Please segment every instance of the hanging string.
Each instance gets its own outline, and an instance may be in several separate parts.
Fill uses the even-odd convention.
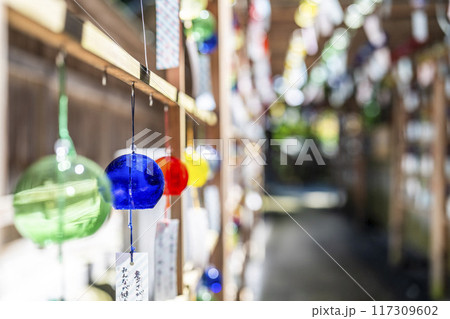
[[[189,152],[191,152],[192,160],[194,161],[195,154],[194,153],[194,133],[193,122],[188,119],[187,122],[187,143],[186,143],[189,149]],[[197,187],[192,187],[192,192],[193,202],[194,208],[200,208],[200,204],[198,191]]]
[[[131,106],[132,124],[132,141],[131,146],[132,154],[135,154],[135,118],[134,120],[135,114],[135,88],[134,83],[133,81],[131,88]]]
[[[169,132],[169,128],[168,111],[169,107],[166,105],[164,107],[164,113],[165,129],[165,133],[164,131],[165,137],[165,146],[167,154],[168,155],[170,156],[171,150],[170,148],[168,136]]]
[[[200,202],[199,198],[198,189],[197,187],[192,187],[192,191],[193,203],[194,208],[201,208]]]
[[[132,216],[132,210],[130,207],[129,216],[129,222],[128,226],[130,230],[130,254],[131,264],[135,263],[134,262],[133,256],[135,249],[135,248],[133,245],[133,233]]]
[[[146,74],[149,75],[148,63],[147,50],[146,38],[145,23],[144,15],[143,2],[144,1],[140,0],[141,14],[142,25],[143,35],[144,47],[144,51],[146,67]],[[153,95],[154,94],[150,93],[149,98],[149,106],[153,106]]]
[[[192,147],[192,151],[193,153],[194,141],[193,143],[194,136],[193,123],[188,118],[187,120],[187,133],[186,135],[187,143],[186,143],[188,147]]]
[[[143,2],[144,1],[140,0],[141,11],[142,25],[143,33],[144,43],[144,47],[145,61],[147,70],[146,71],[148,75],[148,67],[147,52],[146,37],[145,26],[144,17]]]
[[[66,93],[66,76],[65,53],[66,52],[60,51],[56,58],[56,64],[58,68],[59,86],[59,138],[70,142],[69,154],[75,150],[68,132],[68,99]],[[59,193],[57,201],[59,219],[58,220],[58,259],[60,266],[60,284],[61,282],[60,300],[63,302],[65,293],[64,271],[63,252],[63,246],[62,246],[64,235],[63,218],[64,220],[63,212],[64,200],[64,196]],[[57,170],[58,173],[57,178],[60,185],[64,183],[63,178],[59,171]]]
[[[132,135],[131,152],[132,150],[131,162],[129,166],[129,197],[130,203],[129,220],[128,227],[130,230],[130,254],[131,264],[135,263],[134,262],[133,256],[135,249],[133,245],[133,234],[132,215],[132,211],[131,207],[134,207],[133,199],[132,194],[133,196],[132,189],[133,184],[132,175],[132,170],[134,165],[135,159],[135,144],[134,135],[134,131],[135,99],[135,92],[134,81],[131,86],[131,106],[132,128]]]
[[[171,203],[171,197],[170,195],[166,195],[166,204],[164,214],[164,221],[168,222],[171,216],[169,216],[169,214]]]
[[[68,142],[69,150],[69,155],[75,155],[75,150],[72,139],[69,134],[68,127],[68,98],[66,92],[66,79],[65,56],[65,52],[60,51],[56,58],[56,63],[58,68],[59,82],[59,107],[58,124],[59,126],[58,131],[60,139]]]
[[[164,131],[165,137],[165,141],[166,155],[170,157],[171,153],[168,136],[169,129],[168,110],[169,109],[167,105],[165,105],[164,108],[164,123],[165,123],[164,127],[165,133]],[[166,194],[166,205],[164,213],[164,220],[167,222],[170,217],[169,215],[170,203],[170,195]],[[168,174],[170,174],[170,170],[168,170]],[[169,166],[169,163],[165,164]]]

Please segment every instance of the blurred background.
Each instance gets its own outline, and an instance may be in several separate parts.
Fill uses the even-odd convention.
[[[164,211],[164,198],[151,210],[134,211],[136,250],[149,253],[149,300],[448,300],[450,195],[449,119],[450,75],[449,63],[450,7],[447,0],[180,0],[178,35],[178,67],[161,70],[157,58],[157,1],[153,0],[48,0],[42,1],[2,1],[0,40],[0,277],[0,300],[115,300],[115,252],[128,251],[127,213],[114,210],[95,235],[63,243],[62,256],[56,244],[41,247],[21,235],[14,224],[14,192],[23,173],[43,156],[55,153],[54,145],[58,137],[58,70],[54,62],[60,51],[67,51],[68,127],[77,153],[94,161],[103,169],[117,156],[126,152],[131,134],[130,81],[145,81],[141,71],[145,65],[160,80],[136,86],[135,133],[148,129],[170,135],[173,154],[181,158],[193,139],[223,140],[222,146],[205,155],[211,170],[205,185],[195,190],[186,189],[172,209],[172,217],[180,221],[176,259],[176,295],[160,299],[156,291],[155,248],[156,224]],[[164,105],[171,104],[161,84],[192,97],[192,109],[181,102],[180,92],[169,108],[169,129],[164,121]],[[220,290],[212,289],[205,280],[212,266],[220,275]],[[89,48],[85,35],[89,28],[102,34]],[[131,62],[141,66],[140,75],[125,75]],[[204,215],[190,212],[204,207]],[[210,156],[219,153],[221,160]]]

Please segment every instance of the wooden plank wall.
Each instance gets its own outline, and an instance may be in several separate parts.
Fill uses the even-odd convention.
[[[57,51],[47,47],[38,41],[10,29],[9,34],[9,104],[8,113],[9,159],[8,163],[9,171],[7,191],[12,192],[20,173],[39,158],[53,152],[53,145],[57,138],[57,98],[58,94],[57,75],[54,61]],[[130,88],[125,84],[112,78],[108,78],[106,87],[101,86],[102,74],[69,56],[67,60],[68,74],[67,91],[69,98],[69,130],[74,142],[78,154],[85,156],[105,167],[113,159],[115,151],[125,148],[127,139],[131,137]],[[163,107],[156,100],[153,107],[148,106],[148,97],[138,91],[136,91],[136,133],[146,128],[163,133]]]

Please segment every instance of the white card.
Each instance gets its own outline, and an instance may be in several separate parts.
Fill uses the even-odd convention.
[[[182,225],[183,229],[182,233],[183,239],[182,237],[183,243],[183,251],[184,261],[187,262],[191,260],[192,251],[191,250],[191,246],[189,242],[190,238],[188,232],[187,222],[189,218],[188,212],[193,206],[193,200],[191,192],[193,187],[187,187],[183,192],[181,196],[182,198],[182,213],[183,223]]]
[[[185,261],[190,261],[196,266],[202,268],[206,267],[209,259],[209,252],[206,239],[208,231],[208,220],[207,211],[203,208],[192,208],[187,211],[185,216],[187,217],[185,220],[184,225],[186,226],[183,230],[187,232],[188,241],[190,256],[189,254],[190,259]]]
[[[426,12],[422,9],[418,9],[414,11],[413,10],[411,18],[412,24],[412,30],[413,38],[420,43],[424,43],[428,38],[428,18]]]
[[[148,301],[148,253],[133,253],[133,266],[131,263],[130,253],[121,253],[116,253],[116,301]]]
[[[217,186],[213,185],[204,187],[204,195],[205,207],[208,213],[208,217],[209,229],[217,231],[218,233],[220,232],[221,218],[220,195]]]
[[[177,278],[176,274],[177,268],[177,257],[178,235],[179,220],[175,219],[165,221],[161,221],[157,223],[155,246],[155,286],[154,299],[157,301],[161,301],[175,298],[177,295]]]

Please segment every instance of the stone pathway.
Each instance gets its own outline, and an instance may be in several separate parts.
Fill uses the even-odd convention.
[[[261,300],[302,300],[306,301],[319,300],[372,300],[369,296],[286,214],[276,214],[266,217],[266,226],[270,230],[268,234],[265,258],[263,266]],[[356,252],[364,252],[371,255],[371,246],[366,243],[362,236],[361,231],[342,215],[336,212],[326,212],[310,210],[299,213],[292,214],[293,218],[308,231],[311,236],[370,294],[376,300],[395,300],[393,287],[394,283],[388,282],[376,268],[376,264],[369,265],[367,261],[360,258]],[[382,258],[386,258],[378,251],[373,251]]]

